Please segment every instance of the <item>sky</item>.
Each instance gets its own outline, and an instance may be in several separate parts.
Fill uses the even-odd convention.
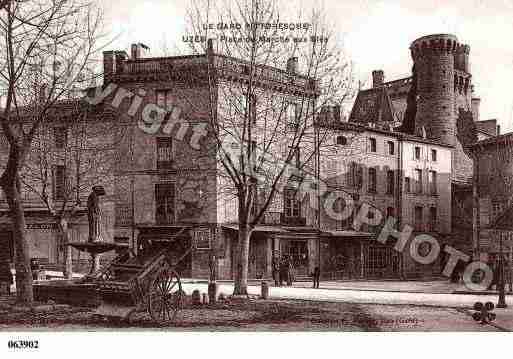
[[[438,33],[451,33],[456,35],[460,42],[470,45],[470,64],[476,96],[481,98],[481,120],[497,118],[503,133],[513,131],[513,0],[453,0],[449,2],[436,0],[411,1],[406,0],[283,0],[289,6],[294,5],[305,9],[322,5],[342,40],[346,54],[352,61],[357,78],[369,87],[371,83],[371,71],[377,69],[384,69],[386,81],[409,76],[412,64],[409,49],[410,42],[421,36]],[[114,38],[111,49],[128,50],[131,43],[141,42],[151,47],[151,55],[159,55],[164,47],[171,48],[179,46],[185,33],[185,9],[188,0],[102,0],[106,13],[107,28]]]

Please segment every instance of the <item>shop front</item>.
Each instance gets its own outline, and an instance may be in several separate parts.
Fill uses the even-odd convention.
[[[345,230],[339,231],[325,231],[322,236],[321,243],[321,275],[324,280],[347,280],[370,279],[388,279],[399,278],[401,274],[400,269],[400,254],[391,247],[377,242],[373,233],[360,232]]]

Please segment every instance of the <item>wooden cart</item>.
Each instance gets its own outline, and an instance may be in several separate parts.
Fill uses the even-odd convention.
[[[173,322],[181,306],[183,294],[181,281],[179,275],[173,268],[191,251],[186,252],[175,264],[171,263],[170,249],[162,249],[158,251],[146,250],[136,255],[132,250],[128,250],[116,257],[107,267],[96,274],[95,280],[98,285],[101,303],[94,315],[111,319],[126,320],[134,313],[140,311],[147,311],[153,320],[160,325],[165,325]]]

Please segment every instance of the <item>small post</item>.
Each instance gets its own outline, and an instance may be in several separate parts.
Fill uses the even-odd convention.
[[[208,302],[208,298],[206,293],[203,293],[202,296],[202,301],[203,305],[207,305],[209,301]]]
[[[262,281],[261,284],[261,298],[265,300],[266,299],[268,299],[269,295],[269,287],[267,282],[266,281]]]
[[[192,298],[191,296],[193,306],[197,306],[201,305],[201,295],[199,290],[195,289],[192,293]]]

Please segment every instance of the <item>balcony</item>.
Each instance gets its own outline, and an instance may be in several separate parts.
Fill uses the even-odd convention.
[[[297,226],[306,226],[306,218],[302,217],[287,217],[284,213],[280,212],[266,212],[262,221],[262,224],[271,225]]]

